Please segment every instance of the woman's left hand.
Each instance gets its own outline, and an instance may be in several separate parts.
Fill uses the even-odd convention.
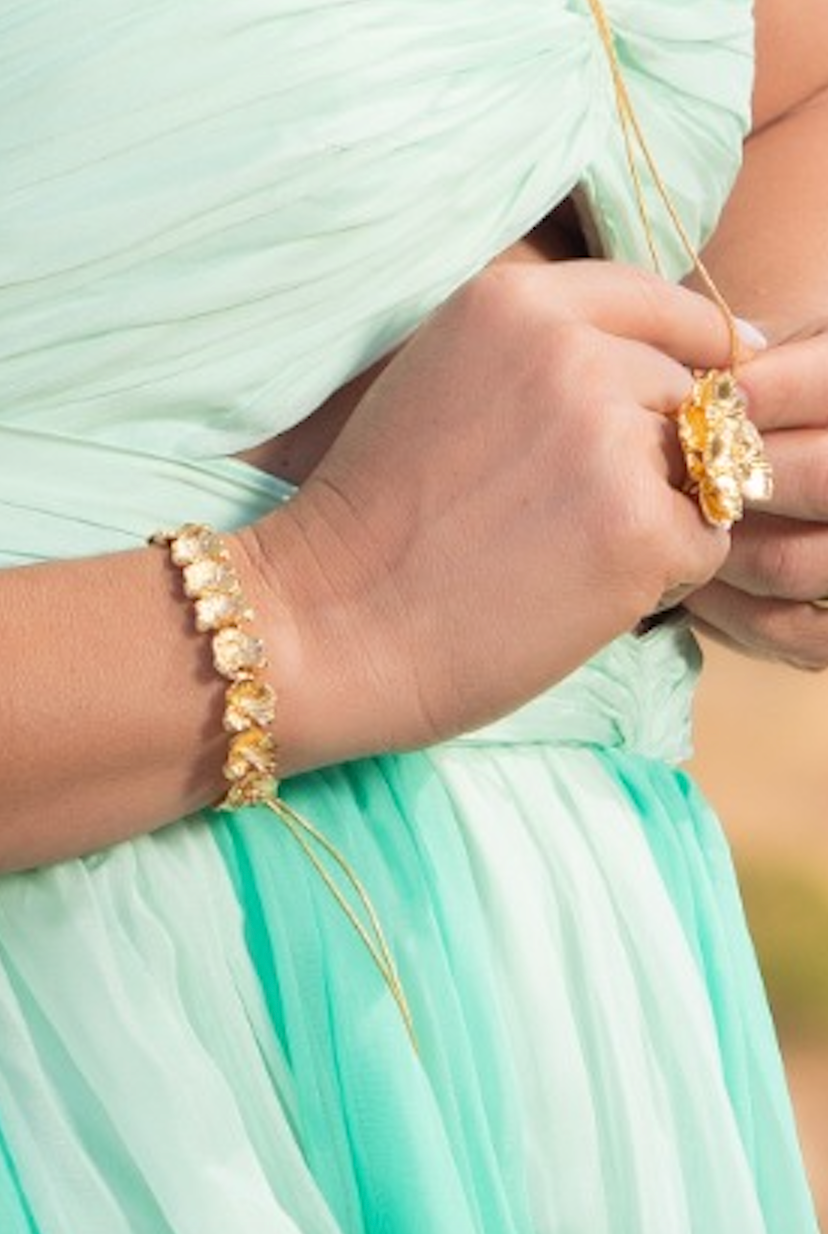
[[[715,580],[684,600],[697,628],[729,646],[753,656],[782,661],[802,669],[821,670],[828,667],[828,610],[817,607],[813,601],[828,597],[828,325],[823,332],[805,340],[784,343],[763,353],[740,371],[739,379],[749,398],[749,414],[762,432],[775,475],[775,491],[772,501],[750,512],[733,531],[731,554]]]

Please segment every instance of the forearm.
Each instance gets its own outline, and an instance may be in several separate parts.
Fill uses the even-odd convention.
[[[375,382],[295,498],[227,540],[272,661],[271,680],[279,694],[275,730],[282,775],[384,751],[416,748],[481,726],[514,709],[572,671],[680,584],[702,583],[721,566],[728,539],[703,526],[692,503],[669,482],[679,471],[679,444],[656,408],[674,408],[686,392],[685,362],[707,368],[724,362],[730,340],[715,305],[667,283],[606,262],[506,264],[481,276],[432,315]],[[154,548],[96,559],[0,572],[0,869],[27,866],[81,853],[171,821],[220,797],[225,747],[222,682],[210,664],[210,639],[195,632],[178,573],[162,550]],[[639,483],[630,486],[615,464],[633,436],[643,465]]]
[[[705,252],[705,259],[734,311],[761,326],[773,341],[807,336],[825,329],[828,322],[828,68],[828,63],[805,63],[802,78],[782,70],[788,62],[782,57],[773,60],[769,44],[774,32],[763,13],[772,5],[757,5],[760,38],[756,109],[758,128],[746,145],[744,166],[715,235]],[[825,47],[828,36],[828,10],[823,6],[813,17],[821,24],[814,36],[813,48]],[[801,89],[801,98],[784,99],[784,90]]]
[[[0,665],[0,869],[17,868],[97,848],[135,832],[166,823],[218,797],[222,786],[221,682],[210,669],[208,640],[196,633],[176,575],[159,548],[93,559],[0,571]]]

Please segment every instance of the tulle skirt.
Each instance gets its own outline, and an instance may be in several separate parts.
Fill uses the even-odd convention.
[[[725,845],[707,809],[683,775],[630,753],[482,744],[377,761],[315,774],[293,785],[290,795],[358,869],[385,926],[413,1014],[417,1050],[369,953],[291,835],[267,812],[198,817],[86,860],[4,880],[0,894],[1,1204],[3,1234],[295,1234],[513,1234],[803,1234],[814,1231],[776,1051]]]

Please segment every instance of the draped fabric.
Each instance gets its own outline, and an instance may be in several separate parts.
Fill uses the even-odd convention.
[[[318,406],[328,393],[410,331],[423,314],[576,187],[605,248],[621,258],[647,260],[604,54],[585,0],[393,0],[224,0],[72,0],[7,0],[0,21],[0,234],[4,239],[0,261],[0,422],[187,457],[229,454],[287,427]],[[691,235],[700,236],[712,226],[738,165],[752,75],[750,10],[746,0],[617,0],[610,7],[636,106]],[[677,272],[686,263],[654,197],[653,210],[669,268]]]
[[[434,750],[365,761],[296,778],[285,791],[357,869],[383,920],[414,1015],[417,1052],[368,953],[291,836],[265,810],[201,814],[97,854],[0,879],[0,1230],[21,1234],[545,1234],[815,1234],[773,1033],[724,840],[711,811],[676,765],[689,751],[689,709],[699,652],[683,623],[618,641],[549,693],[496,724]],[[227,456],[301,420],[330,392],[408,334],[431,308],[572,192],[596,246],[619,259],[645,260],[604,54],[583,0],[202,0],[8,0],[0,17],[0,560],[6,566],[134,547],[155,527],[198,518],[232,529],[290,498],[288,488]],[[637,107],[678,207],[697,242],[712,228],[738,166],[751,80],[751,12],[744,0],[615,0],[608,5]],[[673,276],[685,262],[654,200],[654,221]]]

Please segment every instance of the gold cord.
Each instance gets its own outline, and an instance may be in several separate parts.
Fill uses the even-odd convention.
[[[710,295],[723,314],[729,332],[731,356],[730,368],[735,374],[740,352],[740,337],[735,316],[689,236],[659,171],[633,106],[619,60],[614,32],[601,0],[586,0],[596,23],[609,64],[623,136],[627,160],[635,193],[638,210],[655,270],[661,274],[661,264],[652,224],[646,202],[640,173],[635,156],[636,146],[651,176],[653,184],[685,251]]]
[[[366,890],[355,872],[341,852],[314,826],[280,797],[266,798],[261,803],[275,814],[297,842],[366,948],[396,1003],[415,1052],[418,1048],[413,1023],[413,1018],[395,964],[376,911]],[[364,909],[368,919],[369,928],[364,925],[322,862],[309,841],[318,845],[342,871]]]
[[[415,1051],[417,1047],[412,1018],[394,960],[369,894],[342,853],[319,830],[278,796],[277,745],[272,729],[276,711],[276,692],[264,677],[268,661],[263,641],[250,632],[256,617],[246,598],[226,541],[208,524],[186,523],[174,531],[157,531],[148,541],[168,549],[171,563],[181,570],[184,595],[193,602],[196,629],[210,637],[213,667],[226,684],[223,728],[230,736],[223,774],[230,787],[214,809],[235,810],[258,805],[268,808],[293,836],[366,948],[395,1001]],[[368,919],[366,926],[312,845],[323,851],[342,873]]]

